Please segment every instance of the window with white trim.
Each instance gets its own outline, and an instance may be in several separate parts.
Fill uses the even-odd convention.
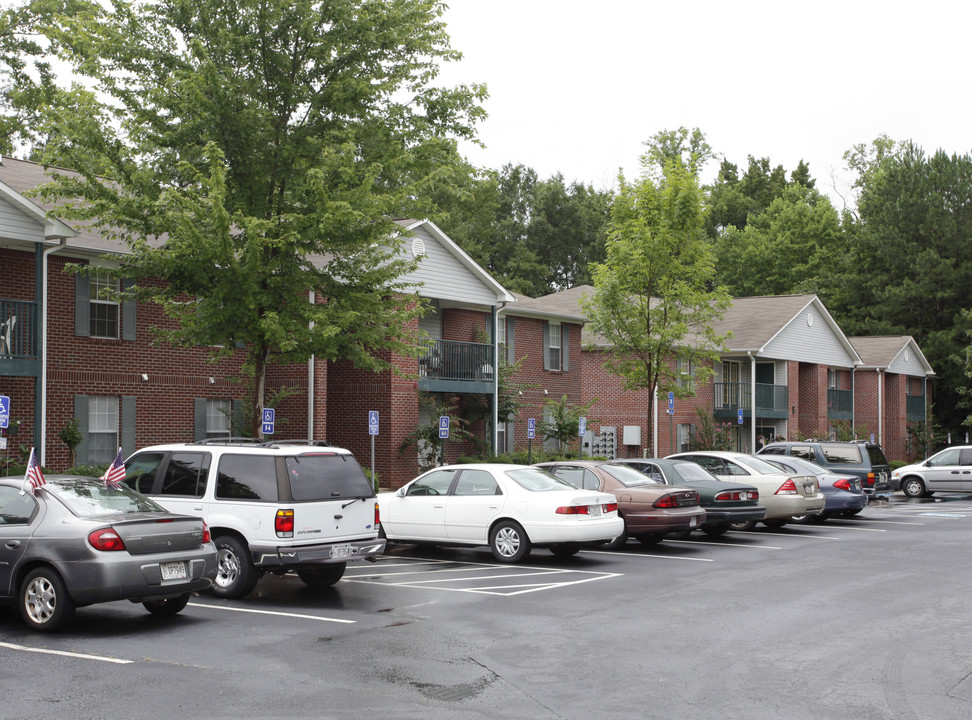
[[[88,426],[87,463],[93,465],[110,463],[116,456],[118,451],[119,405],[118,398],[110,396],[90,396],[88,400]]]
[[[211,438],[230,437],[232,426],[232,401],[229,399],[207,399],[206,404],[206,437]]]
[[[506,345],[506,316],[497,319],[497,343],[500,345]]]
[[[107,294],[119,291],[119,279],[99,274],[91,274],[89,278],[89,303],[90,307],[89,324],[91,337],[114,338],[119,338],[119,303],[112,299]]]
[[[691,359],[687,358],[677,358],[676,363],[676,372],[679,385],[684,388],[690,389],[694,389],[695,381],[695,366]]]
[[[561,324],[549,323],[548,360],[549,369],[557,371],[561,370]]]

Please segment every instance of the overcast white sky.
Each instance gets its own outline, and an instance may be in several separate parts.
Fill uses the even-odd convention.
[[[843,153],[856,143],[868,143],[883,132],[895,140],[913,139],[929,153],[940,148],[952,153],[972,152],[970,70],[972,5],[956,0],[813,2],[672,0],[450,0],[446,20],[454,48],[465,54],[461,62],[443,67],[443,84],[483,82],[489,87],[488,118],[479,128],[486,150],[467,147],[463,151],[476,165],[497,168],[508,162],[527,164],[544,179],[555,173],[603,188],[612,186],[619,167],[630,180],[638,176],[642,143],[659,130],[700,127],[715,150],[744,169],[749,154],[783,165],[788,173],[804,158],[820,188],[841,205],[829,186],[836,173],[838,187],[846,194],[851,178],[844,170]]]

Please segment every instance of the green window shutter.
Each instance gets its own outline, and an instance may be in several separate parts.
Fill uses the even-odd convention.
[[[515,445],[515,434],[514,423],[510,422],[506,426],[506,443],[507,447],[503,449],[506,452],[513,452]]]
[[[563,324],[561,328],[562,370],[566,373],[569,369],[569,359],[568,355],[569,341],[569,327]]]
[[[550,328],[548,322],[544,322],[543,327],[543,370],[550,370]]]
[[[123,302],[121,307],[122,317],[122,339],[128,341],[135,341],[137,324],[136,313],[136,301],[130,299]],[[134,281],[130,279],[123,279],[121,285],[123,290],[128,290],[134,285]]]
[[[80,272],[75,274],[75,335],[79,337],[90,337],[90,287],[89,280],[86,274]]]
[[[232,400],[232,411],[233,415],[232,420],[231,435],[236,436],[245,436],[245,408],[243,400]]]
[[[84,395],[74,395],[74,416],[79,422],[79,428],[82,438],[81,443],[75,448],[75,464],[87,464],[88,459],[87,455],[88,451],[88,396]]]
[[[205,440],[207,436],[207,400],[204,398],[196,398],[194,401],[194,441]]]
[[[135,439],[136,435],[136,397],[124,396],[121,399],[121,416],[120,420],[121,424],[120,442],[123,458],[131,455],[136,449]]]
[[[514,318],[511,317],[506,319],[507,326],[506,329],[506,341],[507,361],[510,365],[515,363],[514,331],[515,323]]]

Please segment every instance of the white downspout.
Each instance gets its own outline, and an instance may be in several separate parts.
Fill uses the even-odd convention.
[[[746,353],[750,360],[751,365],[750,370],[751,377],[750,381],[751,387],[751,433],[750,452],[755,453],[757,449],[756,446],[756,382],[755,371],[756,359],[751,351]]]
[[[500,362],[499,353],[498,332],[499,314],[506,306],[506,302],[502,302],[498,310],[495,306],[491,308],[493,323],[492,339],[493,357],[493,391],[492,414],[492,436],[491,443],[494,457],[499,453],[498,442],[498,424],[499,420],[498,413],[499,389],[498,390],[499,374],[499,366]]]
[[[67,238],[60,238],[59,244],[42,250],[41,281],[42,285],[41,298],[43,307],[40,318],[41,325],[39,334],[41,345],[41,360],[42,364],[40,378],[41,382],[40,389],[41,410],[40,415],[40,449],[38,455],[38,460],[43,467],[46,463],[47,404],[47,353],[48,343],[47,339],[48,287],[48,255],[52,253],[67,247]]]
[[[883,378],[882,369],[878,367],[878,442],[882,447],[884,446],[883,439]]]
[[[656,387],[653,405],[653,420],[652,424],[653,428],[652,449],[654,457],[661,457],[658,449],[659,419],[659,401]]]

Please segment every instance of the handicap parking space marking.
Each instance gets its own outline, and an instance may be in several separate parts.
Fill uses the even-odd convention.
[[[582,550],[581,553],[586,554],[597,554],[620,555],[625,557],[640,558],[657,558],[684,561],[707,562],[715,562],[712,559],[688,557],[673,555],[665,555],[648,553],[628,552],[619,549],[614,551],[600,550]],[[673,542],[678,542],[673,540],[667,540],[666,543]]]
[[[189,607],[199,608],[232,612],[247,613],[286,617],[344,624],[353,624],[357,622],[352,620],[288,612],[263,610],[247,608],[233,607],[225,605],[213,605],[196,602],[189,602]]]
[[[37,653],[67,657],[76,659],[89,660],[119,664],[132,664],[136,661],[131,660],[73,652],[32,647],[4,642],[0,642],[0,647],[4,647],[16,651]]]
[[[416,588],[491,595],[510,596],[558,588],[617,577],[624,574],[554,568],[547,568],[519,565],[498,565],[457,561],[417,559],[413,563],[403,562],[401,557],[387,563],[381,559],[370,567],[361,569],[366,572],[345,574],[342,582]],[[551,578],[546,582],[517,582],[521,578],[534,580],[538,577]],[[471,576],[464,573],[477,572],[482,574]]]

